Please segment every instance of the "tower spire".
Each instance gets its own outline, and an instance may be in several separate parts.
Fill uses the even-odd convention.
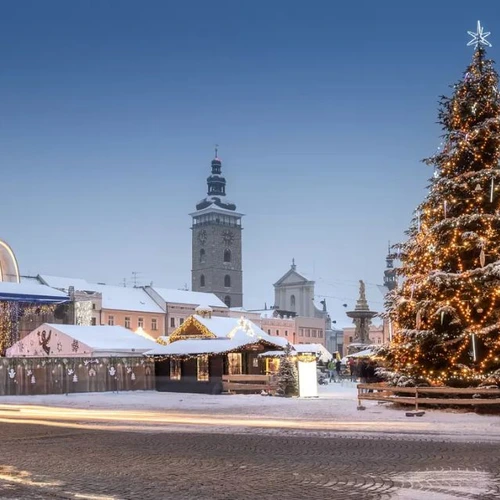
[[[219,145],[215,143],[214,150],[215,156],[211,162],[211,174],[207,179],[207,197],[199,202],[196,206],[197,211],[203,209],[213,204],[217,205],[218,207],[233,211],[236,210],[236,205],[225,198],[226,194],[226,180],[222,173],[222,164],[220,159],[218,156],[218,151]]]

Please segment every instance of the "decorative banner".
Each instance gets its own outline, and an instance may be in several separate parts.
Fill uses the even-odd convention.
[[[444,322],[444,318],[445,314],[443,310],[441,313],[441,324],[442,326]]]
[[[475,335],[473,332],[471,335],[471,339],[473,355],[473,361],[476,362],[477,358],[476,348],[475,341]]]
[[[418,310],[416,316],[416,328],[417,330],[420,329],[421,325],[421,319],[422,321],[421,314],[420,310]]]
[[[485,266],[485,255],[484,248],[485,247],[481,248],[480,256],[479,256],[481,268]]]

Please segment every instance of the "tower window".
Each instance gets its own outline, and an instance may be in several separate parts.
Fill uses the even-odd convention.
[[[225,250],[224,253],[224,262],[227,263],[231,262],[231,251],[229,250]]]
[[[225,303],[227,307],[231,307],[231,298],[228,296],[226,296],[224,300]]]
[[[200,277],[200,287],[205,287],[205,276],[202,274]]]
[[[294,311],[296,306],[296,302],[295,295],[291,295],[290,300],[290,304],[292,311]]]
[[[231,287],[231,277],[229,275],[225,275],[224,280],[224,286],[227,287]]]
[[[204,248],[200,249],[199,258],[200,263],[204,263],[205,262],[205,258],[206,254]]]

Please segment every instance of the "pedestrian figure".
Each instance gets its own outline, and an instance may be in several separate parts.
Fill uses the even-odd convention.
[[[327,366],[329,376],[329,380],[331,383],[333,379],[334,381],[334,375],[335,365],[332,358],[329,362]]]
[[[355,376],[355,363],[353,358],[349,358],[348,361],[349,370],[350,374],[351,382],[352,382]]]
[[[335,366],[337,381],[340,382],[341,378],[340,379],[341,367],[341,362],[338,358],[335,364]]]

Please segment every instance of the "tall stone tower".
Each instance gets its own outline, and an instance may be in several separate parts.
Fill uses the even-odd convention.
[[[207,179],[208,190],[207,196],[196,205],[196,212],[190,214],[192,218],[192,291],[211,292],[215,294],[229,307],[242,307],[243,303],[242,274],[242,231],[241,220],[243,214],[236,212],[236,205],[226,199],[226,181],[222,174],[222,164],[215,149],[215,157],[211,163],[211,174]]]
[[[384,272],[384,285],[388,291],[391,291],[397,287],[397,279],[396,270],[394,267],[394,258],[391,252],[391,246],[389,241],[388,248],[388,253],[386,259],[386,269]]]

